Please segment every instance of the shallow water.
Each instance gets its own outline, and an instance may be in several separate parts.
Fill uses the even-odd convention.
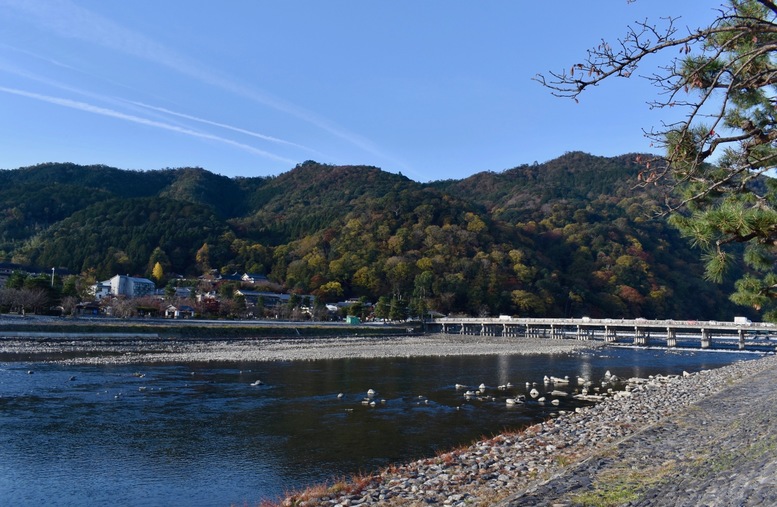
[[[740,353],[622,349],[604,349],[549,356],[498,356],[330,360],[324,361],[259,363],[79,366],[23,362],[0,362],[0,497],[6,505],[179,505],[202,506],[256,504],[310,484],[377,470],[389,464],[426,456],[508,429],[515,429],[548,417],[552,411],[575,407],[564,399],[559,407],[531,404],[508,408],[504,398],[527,393],[526,382],[538,382],[540,391],[551,391],[542,385],[544,375],[568,376],[573,380],[567,390],[575,390],[577,375],[600,382],[606,370],[623,378],[697,371],[760,356]],[[488,400],[466,399],[454,384],[487,385]],[[369,389],[377,390],[375,408],[363,403]],[[510,382],[517,387],[504,391],[496,387]]]

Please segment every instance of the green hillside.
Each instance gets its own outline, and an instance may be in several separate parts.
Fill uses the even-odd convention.
[[[731,286],[704,283],[699,255],[663,221],[650,218],[659,198],[651,189],[634,189],[639,169],[632,154],[608,159],[575,152],[545,163],[523,166],[501,172],[480,173],[463,180],[422,184],[374,167],[326,165],[308,161],[274,178],[226,178],[195,167],[154,171],[125,171],[107,167],[49,164],[0,172],[0,261],[42,266],[62,266],[77,274],[91,270],[99,278],[125,273],[148,276],[155,262],[161,262],[166,272],[193,276],[211,268],[264,274],[289,290],[330,299],[364,296],[373,301],[387,295],[418,311],[425,308],[447,313],[625,317],[722,318],[742,313],[726,299]]]

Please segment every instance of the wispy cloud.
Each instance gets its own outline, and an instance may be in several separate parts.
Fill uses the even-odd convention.
[[[154,106],[140,102],[132,101],[126,101],[129,103],[143,108],[173,116],[221,128],[261,139],[269,142],[286,145],[302,149],[308,151],[318,153],[316,150],[293,142],[266,135],[238,127],[178,112],[165,108]]]
[[[163,108],[150,105],[140,102],[96,94],[88,91],[61,83],[6,63],[0,60],[0,70],[33,81],[45,84],[45,85],[105,103],[110,103],[118,105],[130,105],[135,107],[205,124],[247,135],[263,140],[293,147],[308,151],[312,153],[321,154],[315,150],[299,144],[230,125],[212,121]],[[69,67],[70,70],[78,70]],[[30,53],[31,56],[38,56]],[[185,130],[185,127],[180,127]]]
[[[63,68],[69,70],[76,70],[71,66],[64,63],[60,61],[49,58],[41,55],[18,47],[3,43],[0,43],[0,48],[2,48],[14,52],[19,53],[24,55],[35,59],[40,60],[54,66]]]
[[[125,99],[117,99],[95,94],[79,88],[75,88],[39,75],[4,61],[0,59],[0,70],[12,74],[56,88],[106,102],[120,102],[124,104],[128,104],[148,110],[229,130],[254,137],[262,140],[294,147],[315,153],[320,153],[313,149],[303,145],[286,140],[226,124],[171,110],[166,108],[150,105],[142,102]],[[0,43],[0,47],[46,62],[53,65],[65,68],[70,71],[82,73],[80,69],[67,65],[55,60],[49,59],[41,55]],[[89,77],[96,77],[88,73]],[[114,84],[121,84],[109,81]]]
[[[26,21],[33,21],[46,30],[67,38],[72,38],[95,44],[158,64],[205,83],[290,115],[315,126],[375,156],[388,160],[392,160],[407,169],[405,165],[383,152],[371,141],[342,127],[302,107],[257,89],[227,78],[178,53],[142,34],[132,31],[113,21],[67,0],[0,0],[0,6],[9,7],[22,14]]]
[[[48,32],[70,39],[77,39],[118,51],[184,71],[187,64],[179,55],[162,45],[143,35],[127,29],[111,20],[66,0],[0,0],[0,7],[10,8],[14,12],[21,15],[24,20],[36,24]]]
[[[194,130],[125,113],[87,103],[64,98],[40,94],[28,91],[0,86],[0,92],[16,95],[85,112],[104,116],[174,132],[192,137],[214,141],[241,149],[247,152],[289,164],[295,164],[293,160],[226,138]]]

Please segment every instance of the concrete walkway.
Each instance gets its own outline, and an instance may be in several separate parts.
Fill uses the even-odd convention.
[[[721,506],[776,506],[777,499],[777,368],[738,381],[715,396],[710,396],[577,464],[566,468],[549,481],[500,503],[500,507],[546,506],[562,507],[581,506]]]

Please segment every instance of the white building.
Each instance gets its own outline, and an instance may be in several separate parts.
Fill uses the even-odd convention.
[[[93,286],[93,291],[97,300],[107,296],[118,296],[122,295],[131,298],[140,297],[154,294],[156,287],[153,281],[143,278],[131,277],[122,275],[116,275],[110,279],[99,282]]]
[[[111,293],[111,289],[110,280],[105,280],[107,281],[98,282],[92,286],[91,291],[93,293],[95,300],[100,300],[110,295]]]

